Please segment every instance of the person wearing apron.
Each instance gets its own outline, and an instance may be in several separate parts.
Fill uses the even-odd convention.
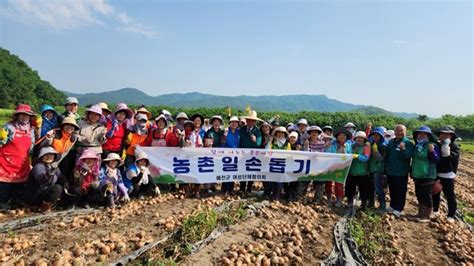
[[[27,181],[31,168],[29,157],[30,151],[34,142],[34,130],[29,121],[36,116],[29,105],[23,104],[19,104],[16,109],[13,116],[13,120],[5,125],[0,131],[0,189],[0,209],[9,209],[12,207],[10,203],[17,203],[21,200],[25,182]]]

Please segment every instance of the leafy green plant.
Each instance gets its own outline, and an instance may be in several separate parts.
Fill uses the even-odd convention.
[[[216,211],[211,209],[207,209],[200,212],[195,215],[189,217],[184,220],[181,233],[181,238],[184,243],[194,243],[201,240],[205,238],[217,227],[218,223],[218,215]]]
[[[352,237],[356,243],[361,253],[367,260],[371,261],[385,254],[394,254],[398,252],[398,250],[394,248],[388,248],[390,239],[389,235],[384,230],[381,216],[370,210],[366,212],[359,213],[355,218],[351,220],[350,227],[350,232]]]
[[[221,215],[220,213],[219,222],[219,223],[225,225],[223,226],[228,226],[232,225],[236,223],[240,220],[245,218],[246,216],[246,212],[243,206],[239,206],[235,209],[227,207]]]
[[[458,200],[457,204],[458,202],[457,208],[460,214],[463,216],[464,220],[472,226],[474,226],[474,211],[473,211],[463,202]]]

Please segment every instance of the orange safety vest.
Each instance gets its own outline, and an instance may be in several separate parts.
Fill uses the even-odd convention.
[[[148,134],[144,135],[140,135],[136,133],[130,132],[128,136],[127,137],[126,143],[128,144],[128,147],[126,151],[127,155],[135,156],[135,149],[137,145],[144,146],[149,146],[150,139],[149,138]]]

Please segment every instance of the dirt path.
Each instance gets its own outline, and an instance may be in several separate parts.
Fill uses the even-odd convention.
[[[142,200],[135,200],[121,208],[113,210],[101,210],[92,214],[71,215],[52,218],[33,227],[0,233],[0,262],[8,265],[39,262],[79,263],[96,263],[100,261],[112,261],[170,233],[181,226],[181,222],[188,215],[199,210],[204,206],[217,206],[223,203],[224,199],[217,197],[201,200],[185,198],[181,195],[168,194],[159,197]],[[218,264],[228,262],[224,259],[244,262],[257,260],[291,264],[313,264],[323,261],[331,252],[333,245],[333,229],[343,210],[322,206],[295,204],[273,204],[260,210],[256,216],[239,221],[226,230],[213,241],[205,245],[195,253],[183,257],[181,263],[188,265]],[[400,251],[386,263],[398,262],[403,263],[447,265],[472,262],[474,257],[474,241],[471,233],[459,221],[449,224],[444,217],[427,224],[421,224],[405,219],[396,219],[383,215],[384,225],[390,238],[387,242],[387,247],[396,246]],[[459,200],[467,208],[474,209],[474,155],[463,155],[456,180],[456,192]],[[0,215],[0,222],[37,215],[22,209]],[[411,180],[405,214],[415,214],[417,202]],[[163,252],[158,245],[154,251],[148,254],[149,258],[161,261]],[[266,236],[266,232],[272,232],[271,236]]]
[[[401,255],[405,263],[424,264],[428,263],[436,265],[443,265],[454,264],[455,262],[449,258],[439,246],[435,229],[431,224],[423,224],[413,221],[404,217],[404,218],[393,220],[392,225],[394,229],[395,238],[401,251]],[[414,193],[414,187],[412,182],[410,181],[406,206],[404,211],[405,215],[416,214],[417,210],[417,202]]]
[[[395,232],[398,232],[397,240],[403,252],[403,257],[405,262],[412,262],[416,264],[424,264],[428,262],[431,264],[458,264],[464,262],[469,262],[473,263],[474,253],[474,243],[472,234],[462,222],[456,221],[452,224],[447,222],[444,212],[441,217],[428,224],[421,224],[404,218],[395,220],[392,223]],[[474,162],[473,158],[465,156],[461,161],[455,187],[458,200],[472,209],[474,206],[474,170],[472,166]],[[405,215],[412,214],[416,214],[417,208],[417,203],[412,180],[410,180]]]

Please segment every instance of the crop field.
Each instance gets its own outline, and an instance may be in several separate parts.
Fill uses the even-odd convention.
[[[237,196],[212,196],[201,199],[187,198],[181,192],[167,193],[154,197],[136,200],[115,209],[90,209],[58,210],[46,216],[22,208],[0,214],[0,261],[9,265],[17,264],[54,265],[78,265],[102,263],[172,265],[178,264],[191,265],[223,264],[228,265],[303,265],[339,261],[369,263],[380,263],[384,262],[421,264],[428,262],[438,264],[449,264],[472,263],[474,248],[471,228],[461,217],[472,224],[474,201],[473,170],[474,156],[465,154],[461,162],[456,185],[456,190],[460,207],[459,220],[448,224],[444,215],[428,224],[415,223],[404,217],[397,219],[388,214],[377,214],[371,210],[352,213],[343,207],[336,207],[329,204],[269,202],[260,200],[257,193],[244,199]],[[410,181],[407,199],[406,214],[414,213],[416,204],[413,185]],[[347,244],[351,251],[344,249]]]

